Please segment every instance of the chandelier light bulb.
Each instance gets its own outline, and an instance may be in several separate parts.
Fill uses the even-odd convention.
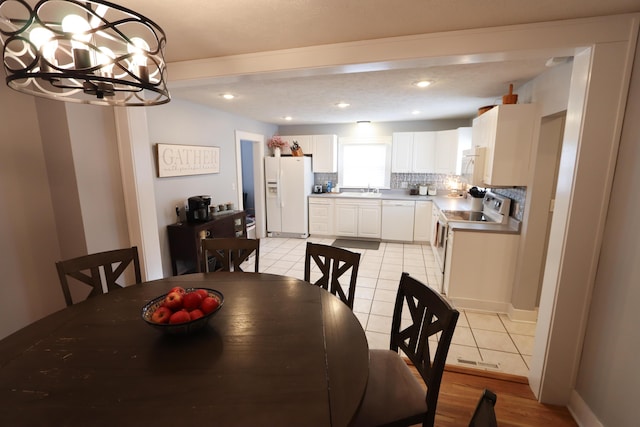
[[[147,67],[147,57],[149,49],[149,45],[144,39],[137,37],[133,37],[130,44],[127,46],[128,52],[133,54],[131,65],[132,69],[130,70],[136,74],[142,81],[149,82],[149,75]]]
[[[114,65],[113,60],[115,59],[115,55],[112,50],[106,47],[100,47],[99,51],[96,55],[98,64],[104,65],[101,69],[101,73],[105,76],[113,76],[113,69]]]
[[[45,28],[37,27],[30,32],[29,40],[35,45],[38,50],[42,52],[42,55],[45,60],[50,63],[55,63],[55,53],[58,47],[58,42],[54,38],[53,32]]]
[[[90,41],[92,35],[87,32],[91,30],[89,23],[83,18],[78,15],[73,14],[65,16],[62,21],[62,28],[64,32],[73,34],[73,39],[72,44],[73,48],[82,48],[87,49],[86,43]]]
[[[90,68],[92,65],[91,56],[87,44],[91,39],[91,35],[89,32],[91,28],[88,22],[83,18],[74,14],[65,16],[62,21],[62,26],[63,32],[72,34],[71,44],[73,51],[75,69],[83,69]]]
[[[133,54],[133,65],[140,66],[147,66],[147,53],[150,49],[148,43],[144,39],[137,37],[132,37],[131,40],[131,44],[128,45],[128,52]]]

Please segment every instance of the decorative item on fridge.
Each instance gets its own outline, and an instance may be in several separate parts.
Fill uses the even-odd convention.
[[[297,141],[294,141],[290,148],[291,150],[292,156],[296,157],[300,157],[304,155],[302,150]]]
[[[281,137],[277,135],[274,135],[267,143],[268,148],[272,149],[274,157],[280,157],[282,148],[287,147],[287,142],[283,141]]]

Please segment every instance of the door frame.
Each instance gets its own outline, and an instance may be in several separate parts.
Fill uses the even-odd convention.
[[[244,209],[242,189],[243,189],[242,170],[241,141],[252,141],[253,156],[255,203],[256,238],[261,238],[266,237],[266,216],[264,172],[265,140],[265,135],[263,135],[239,130],[235,130],[235,137],[236,159],[236,185],[238,193],[239,208]]]

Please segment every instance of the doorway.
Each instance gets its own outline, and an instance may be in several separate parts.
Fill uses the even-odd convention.
[[[546,176],[546,185],[544,189],[546,192],[548,210],[546,216],[546,225],[543,236],[544,240],[542,258],[538,274],[538,284],[536,298],[536,307],[539,307],[546,260],[555,201],[556,195],[556,190],[562,146],[566,117],[566,111],[542,118],[540,136],[540,143],[538,157],[540,163],[544,164],[551,168],[549,172]]]
[[[262,159],[264,158],[264,135],[257,134],[241,131],[236,131],[235,140],[236,138],[237,182],[239,208],[243,210],[247,211],[249,221],[254,220],[255,228],[255,236],[251,232],[251,237],[261,238],[266,236],[266,220],[264,182],[264,167]]]

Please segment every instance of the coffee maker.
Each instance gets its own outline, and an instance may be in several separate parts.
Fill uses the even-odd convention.
[[[211,196],[203,195],[199,196],[193,196],[188,198],[188,205],[187,218],[188,222],[207,222],[210,218],[209,211],[209,207],[211,203]]]

